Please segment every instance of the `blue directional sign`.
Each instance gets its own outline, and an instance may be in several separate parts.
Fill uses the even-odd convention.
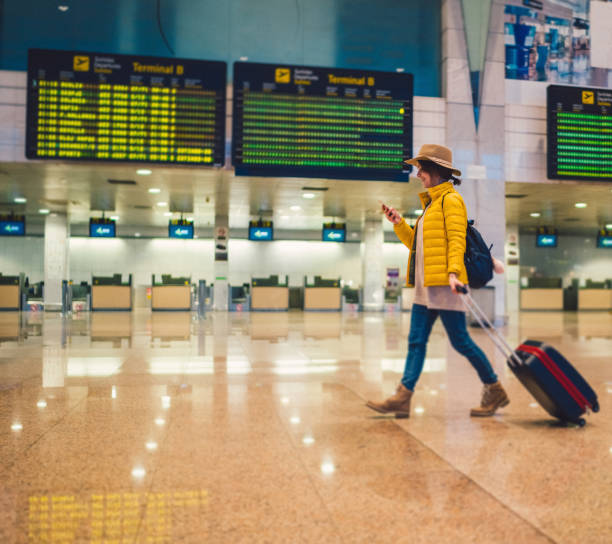
[[[324,228],[323,230],[322,241],[327,242],[346,242],[346,229],[340,229]]]
[[[558,238],[556,234],[538,234],[536,241],[536,247],[540,247],[544,248],[551,247],[557,247]]]
[[[25,220],[0,220],[0,236],[25,236]]]
[[[89,235],[90,237],[107,238],[112,238],[116,237],[116,226],[115,221],[109,219],[103,218],[90,218]]]

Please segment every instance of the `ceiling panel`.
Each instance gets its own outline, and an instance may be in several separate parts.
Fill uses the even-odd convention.
[[[337,220],[346,221],[352,230],[359,230],[366,217],[379,217],[379,200],[412,215],[419,202],[417,194],[422,190],[420,182],[413,178],[410,183],[290,178],[235,177],[232,170],[212,170],[193,168],[154,168],[150,175],[138,175],[134,166],[105,164],[62,164],[42,162],[0,164],[0,212],[26,213],[30,225],[43,224],[43,217],[37,211],[42,208],[70,214],[71,225],[85,225],[91,215],[99,215],[103,209],[110,215],[120,215],[120,226],[147,227],[166,227],[170,211],[177,218],[181,212],[194,218],[197,226],[214,226],[216,202],[221,210],[229,208],[230,228],[244,228],[249,220],[260,216],[273,219],[277,229],[320,229],[322,221]],[[508,224],[519,224],[524,231],[542,225],[556,227],[562,232],[591,233],[602,225],[612,223],[612,184],[562,182],[558,183],[506,183],[506,220]],[[27,197],[27,204],[14,204],[13,199],[18,196]],[[575,202],[585,202],[588,206],[583,209],[574,208]],[[108,179],[134,183],[108,183]],[[158,194],[150,194],[150,188],[160,189]],[[302,198],[308,192],[315,196],[309,199]],[[538,219],[530,216],[535,212],[542,214]],[[392,227],[385,222],[385,230]]]

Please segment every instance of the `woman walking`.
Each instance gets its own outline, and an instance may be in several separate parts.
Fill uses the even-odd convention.
[[[396,235],[411,250],[408,262],[407,285],[416,289],[412,308],[408,352],[403,376],[394,395],[381,402],[368,401],[366,406],[380,413],[394,413],[396,417],[409,417],[411,397],[424,365],[427,342],[435,320],[440,317],[453,347],[470,361],[484,385],[480,406],[471,410],[471,416],[492,416],[498,408],[505,406],[510,402],[491,365],[485,354],[472,340],[467,330],[465,312],[457,290],[468,282],[464,261],[466,243],[467,213],[463,199],[453,186],[460,184],[461,172],[453,167],[451,150],[443,146],[429,144],[422,146],[417,156],[405,162],[418,167],[417,176],[427,191],[419,194],[424,211],[412,229],[395,209],[382,205],[386,218],[393,223]]]

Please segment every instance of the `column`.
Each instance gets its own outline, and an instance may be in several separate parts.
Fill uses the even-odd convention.
[[[362,241],[362,276],[363,296],[362,305],[364,311],[382,311],[384,303],[384,294],[383,279],[384,275],[383,252],[384,235],[383,231],[382,218],[380,217],[376,219],[366,219],[363,230]]]
[[[227,311],[229,306],[228,296],[229,288],[229,254],[228,250],[229,236],[229,179],[225,172],[221,171],[218,176],[215,194],[214,262],[214,298],[213,306],[214,310]]]
[[[506,227],[505,261],[506,297],[506,308],[508,313],[518,312],[520,308],[520,261],[519,238],[519,233],[518,224]]]
[[[488,244],[493,244],[492,255],[503,261],[505,236],[505,177],[504,164],[505,142],[504,134],[505,114],[504,52],[503,41],[503,3],[497,0],[491,3],[480,85],[477,90],[478,126],[476,123],[466,40],[464,14],[460,0],[443,0],[442,9],[443,55],[443,92],[446,98],[446,145],[452,149],[455,164],[462,172],[463,183],[458,189],[465,201],[470,219],[474,219],[476,226]],[[495,276],[490,285],[496,288],[495,306],[496,322],[503,321],[505,314],[505,277]]]
[[[214,275],[214,310],[228,311],[229,303],[228,297],[229,289],[229,276],[228,253],[229,223],[227,215],[216,215],[215,216],[214,241],[215,246]]]
[[[69,279],[69,228],[68,217],[64,214],[52,213],[45,218],[44,243],[44,305],[45,311],[62,311],[62,281]]]

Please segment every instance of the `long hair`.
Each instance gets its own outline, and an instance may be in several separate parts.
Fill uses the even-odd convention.
[[[461,180],[453,175],[452,169],[444,167],[432,161],[426,160],[418,160],[421,169],[431,176],[438,176],[441,180],[446,181],[452,181],[454,185],[461,185]]]

